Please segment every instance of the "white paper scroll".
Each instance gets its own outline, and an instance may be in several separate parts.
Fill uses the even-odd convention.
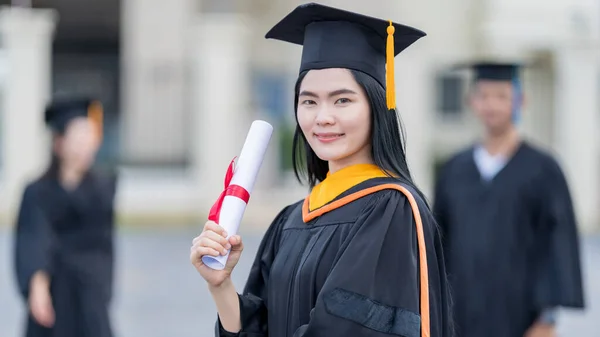
[[[265,155],[273,130],[273,126],[264,121],[257,120],[252,123],[239,157],[236,162],[234,174],[230,184],[233,185],[238,185],[242,187],[251,194],[259,171]],[[228,235],[228,238],[236,234],[243,216],[247,204],[242,200],[236,197],[230,196],[225,196],[222,205],[218,222],[220,226],[224,228]],[[226,255],[220,255],[216,257],[206,255],[202,257],[203,263],[209,267],[216,270],[223,270],[229,255],[229,250]]]

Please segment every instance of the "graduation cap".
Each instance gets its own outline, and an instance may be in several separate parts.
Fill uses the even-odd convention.
[[[418,29],[392,22],[348,11],[314,3],[308,3],[297,7],[272,28],[266,35],[266,39],[275,39],[303,46],[300,72],[315,69],[338,68],[345,68],[360,71],[369,75],[379,82],[386,90],[388,109],[395,109],[394,76],[394,57],[426,34]]]
[[[44,119],[46,124],[53,130],[59,133],[64,133],[69,122],[75,118],[80,117],[87,117],[91,119],[98,128],[99,135],[102,135],[103,113],[103,108],[100,101],[87,98],[82,98],[78,99],[68,99],[56,100],[54,101],[46,107]]]
[[[475,80],[487,80],[508,81],[512,81],[519,80],[519,73],[521,65],[514,63],[477,63],[472,66],[475,72]]]
[[[507,81],[511,82],[520,81],[520,73],[522,68],[531,66],[529,65],[531,64],[517,61],[478,61],[461,63],[453,67],[453,69],[469,69],[473,71],[474,75],[474,81],[482,80],[503,81]]]

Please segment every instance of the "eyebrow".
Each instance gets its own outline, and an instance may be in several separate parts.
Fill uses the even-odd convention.
[[[358,94],[354,91],[349,89],[343,88],[345,89],[340,89],[333,91],[328,94],[329,97],[332,97],[344,94]],[[309,91],[303,90],[305,91],[300,92],[299,96],[304,96],[315,97],[315,98],[319,97],[316,93]]]

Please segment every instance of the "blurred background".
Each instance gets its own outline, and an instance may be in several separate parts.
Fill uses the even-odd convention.
[[[86,94],[101,100],[105,108],[104,143],[96,165],[118,170],[120,178],[117,202],[119,223],[117,291],[113,311],[118,336],[211,336],[216,313],[204,282],[189,263],[191,240],[199,233],[207,212],[222,188],[224,174],[230,160],[239,153],[251,121],[262,118],[275,126],[275,132],[242,226],[247,248],[234,278],[241,288],[263,231],[281,207],[302,198],[308,191],[294,180],[291,170],[291,136],[294,128],[293,87],[298,71],[301,47],[264,39],[265,32],[302,1],[288,0],[52,0],[0,1],[0,14],[0,337],[20,336],[24,306],[18,300],[12,269],[12,224],[24,184],[45,169],[50,155],[49,133],[43,124],[43,108],[50,97]],[[524,88],[528,98],[520,128],[528,138],[554,152],[565,170],[574,199],[582,235],[588,308],[585,312],[567,313],[560,317],[562,336],[600,336],[600,100],[600,0],[371,0],[317,1],[419,27],[429,35],[396,57],[396,90],[399,110],[407,131],[409,164],[418,184],[431,200],[436,170],[447,157],[476,139],[480,131],[464,100],[470,75],[452,68],[455,63],[481,58],[526,61]]]

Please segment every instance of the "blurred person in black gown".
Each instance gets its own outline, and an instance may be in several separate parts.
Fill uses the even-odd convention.
[[[584,308],[577,225],[571,198],[563,172],[553,156],[522,138],[516,127],[524,97],[520,83],[519,64],[487,63],[474,64],[475,78],[470,95],[470,105],[485,128],[485,137],[482,141],[453,156],[443,167],[437,181],[434,205],[434,214],[441,228],[450,282],[454,300],[457,337],[547,337],[555,335],[556,308],[560,306]]]
[[[45,120],[53,132],[52,155],[51,163],[43,175],[26,186],[23,194],[15,230],[15,269],[18,286],[28,310],[25,336],[31,337],[112,337],[109,315],[109,304],[112,293],[113,273],[113,234],[114,212],[113,203],[116,187],[116,175],[91,169],[102,140],[102,107],[99,102],[86,99],[56,101],[48,106],[45,112]]]
[[[193,240],[190,259],[207,283],[217,307],[216,336],[337,337],[370,337],[401,336],[410,337],[451,337],[451,328],[445,268],[439,234],[431,212],[421,193],[412,181],[406,162],[400,125],[395,107],[393,57],[424,35],[421,30],[317,4],[307,4],[297,8],[271,29],[266,37],[303,45],[302,63],[295,91],[296,132],[294,138],[294,164],[297,176],[307,178],[312,191],[305,199],[285,207],[271,224],[262,241],[243,292],[238,294],[229,277],[240,256],[242,247],[239,235],[230,235],[214,222],[208,221],[201,235]],[[224,270],[210,270],[201,259],[202,255],[222,255],[228,249],[232,249]]]

